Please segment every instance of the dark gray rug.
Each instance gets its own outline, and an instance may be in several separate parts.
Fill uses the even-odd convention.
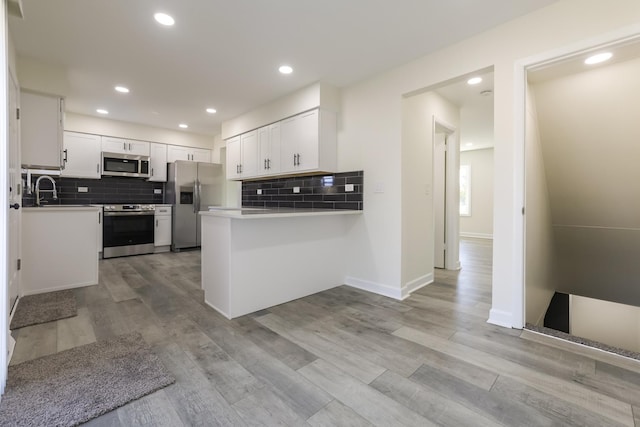
[[[157,356],[153,355],[139,332],[119,336],[113,339],[85,345],[9,367],[6,391],[0,403],[0,426],[74,426],[96,417],[175,382],[174,378],[166,369]]]
[[[27,296],[21,298],[11,321],[10,329],[16,329],[28,326],[76,316],[77,314],[75,294],[70,290],[59,291]]]

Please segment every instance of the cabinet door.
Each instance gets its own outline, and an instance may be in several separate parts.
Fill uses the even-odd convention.
[[[127,147],[128,141],[124,139],[102,136],[101,144],[103,152],[118,153],[124,154],[128,152]]]
[[[241,161],[241,151],[240,136],[239,136],[226,140],[226,171],[227,179],[240,179],[241,177],[240,169]]]
[[[172,145],[167,146],[167,161],[170,163],[180,160],[186,161],[190,160],[191,150],[187,147],[178,146]]]
[[[308,170],[317,169],[319,165],[319,114],[318,109],[310,112],[300,115],[298,119],[297,149],[298,159],[296,168],[301,171]]]
[[[127,140],[126,147],[126,151],[128,154],[146,156],[150,156],[150,142],[140,141]]]
[[[203,162],[210,163],[211,161],[211,150],[194,148],[193,150],[192,148],[192,153],[191,160],[197,162]]]
[[[160,182],[167,182],[167,147],[165,144],[155,143],[150,143],[150,176],[149,181]]]
[[[297,141],[299,140],[299,135],[303,132],[300,128],[301,121],[299,120],[299,116],[295,116],[280,122],[281,146],[281,157],[280,168],[282,173],[292,172],[296,170],[298,149]]]
[[[156,216],[155,219],[154,246],[166,246],[171,245],[171,215],[164,215],[162,216]]]
[[[61,176],[83,178],[99,179],[101,175],[100,171],[101,157],[101,137],[97,135],[86,134],[71,132],[64,132],[64,145],[65,167],[61,172]]]
[[[258,174],[258,131],[252,131],[241,135],[241,164],[240,173],[243,178],[252,177]]]
[[[277,123],[258,129],[258,148],[259,154],[258,169],[259,175],[269,175],[278,174],[280,171],[280,123]]]
[[[21,156],[21,164],[26,167],[37,168],[60,168],[62,164],[62,102],[61,98],[25,92],[21,92],[20,106]]]

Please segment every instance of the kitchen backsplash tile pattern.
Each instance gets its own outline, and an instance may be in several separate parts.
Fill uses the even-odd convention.
[[[150,182],[141,179],[120,177],[103,177],[98,180],[89,179],[67,178],[54,176],[59,200],[53,200],[50,192],[43,193],[47,204],[97,204],[120,203],[148,203],[159,204],[163,203],[164,191],[164,183]],[[26,207],[35,205],[35,192],[28,196],[25,191],[23,195],[23,205]],[[51,190],[51,184],[47,181],[41,181],[41,189]],[[87,192],[78,192],[78,187],[86,187]],[[160,190],[161,194],[155,194],[153,190]],[[37,176],[31,176],[34,184]],[[26,180],[26,175],[22,178]]]
[[[258,181],[242,182],[242,207],[281,208],[340,209],[363,210],[363,171],[295,177],[290,177]],[[345,187],[349,184],[353,185],[353,191],[347,192]],[[294,192],[297,186],[299,193]],[[259,189],[262,194],[257,194]]]

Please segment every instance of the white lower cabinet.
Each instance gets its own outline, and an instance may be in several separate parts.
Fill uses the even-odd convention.
[[[64,168],[61,172],[61,176],[66,177],[100,179],[101,175],[101,137],[98,135],[80,133],[65,131],[63,144],[64,148]]]
[[[166,252],[170,250],[170,246],[172,242],[172,206],[156,206],[155,213],[155,227],[154,240],[155,252]]]

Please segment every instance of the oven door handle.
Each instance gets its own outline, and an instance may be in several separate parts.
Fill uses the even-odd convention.
[[[153,211],[149,211],[139,212],[127,211],[129,212],[104,212],[104,217],[111,216],[153,216],[154,212]]]

